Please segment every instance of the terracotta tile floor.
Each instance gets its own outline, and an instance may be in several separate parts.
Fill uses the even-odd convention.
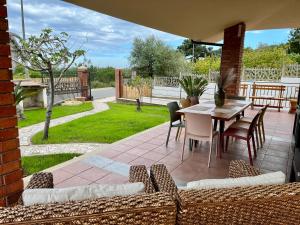
[[[53,170],[55,187],[64,187],[97,183],[101,184],[106,183],[127,183],[130,165],[145,164],[148,168],[155,163],[164,163],[167,167],[178,185],[183,185],[189,181],[207,178],[222,178],[227,177],[229,164],[230,160],[239,159],[245,159],[248,163],[248,156],[246,143],[242,141],[236,141],[229,144],[228,152],[222,154],[222,159],[218,158],[213,155],[211,163],[211,168],[207,168],[208,152],[208,143],[204,142],[192,152],[189,151],[187,145],[183,163],[181,160],[181,156],[183,140],[183,131],[179,141],[175,141],[175,137],[176,129],[172,130],[169,145],[165,148],[165,142],[167,134],[168,124],[167,123],[125,139],[110,145],[108,149],[85,156],[79,161],[73,163],[54,171]],[[259,149],[257,158],[254,161],[255,166],[260,168],[263,172],[276,171],[280,170],[287,174],[291,163],[292,154],[290,146],[294,115],[289,114],[285,111],[279,113],[274,110],[269,110],[265,116],[266,139],[263,148]],[[258,110],[248,110],[245,114],[253,116]]]

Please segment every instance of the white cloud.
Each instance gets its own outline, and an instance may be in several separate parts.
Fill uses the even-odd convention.
[[[124,64],[124,60],[127,60],[130,50],[132,42],[135,37],[146,37],[150,35],[154,35],[159,38],[169,43],[181,41],[184,38],[135,24],[86,9],[72,5],[62,1],[54,0],[49,1],[45,0],[24,0],[25,27],[27,36],[37,34],[45,27],[51,27],[57,32],[67,32],[71,36],[72,42],[72,46],[77,44],[80,47],[83,43],[84,48],[88,51],[87,58],[93,58],[93,61],[103,59],[107,62],[112,60],[114,65],[118,65],[113,59],[113,55],[117,61],[124,57],[126,58],[120,63]],[[10,0],[8,3],[10,30],[15,33],[21,34],[20,0]]]
[[[255,34],[259,34],[263,33],[263,30],[254,30],[252,31],[247,31],[247,33]]]

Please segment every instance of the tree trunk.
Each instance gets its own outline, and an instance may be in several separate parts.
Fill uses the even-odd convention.
[[[51,120],[52,110],[54,102],[54,92],[55,88],[54,83],[54,79],[52,71],[49,71],[49,75],[50,83],[49,81],[50,89],[49,87],[50,93],[50,100],[48,106],[47,105],[46,118],[44,128],[43,140],[47,140],[48,138],[50,122]]]

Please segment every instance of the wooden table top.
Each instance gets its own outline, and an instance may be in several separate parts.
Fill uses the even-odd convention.
[[[200,102],[199,104],[185,108],[179,110],[176,112],[183,113],[190,113],[203,114],[207,114],[211,115],[213,119],[228,121],[234,118],[252,104],[253,103],[249,101],[239,100],[226,99],[225,102],[224,106],[220,107],[216,107],[214,100],[205,100]]]

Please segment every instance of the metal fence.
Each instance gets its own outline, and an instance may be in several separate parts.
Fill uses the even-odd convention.
[[[70,94],[79,93],[81,92],[81,88],[80,81],[77,75],[72,77],[64,77],[60,79],[60,82],[59,79],[60,78],[54,78],[54,82],[55,84],[59,81],[59,83],[55,86],[55,95]],[[47,86],[47,95],[49,92],[49,78],[36,78],[32,80],[34,80],[43,84]]]
[[[155,77],[153,80],[153,84],[152,97],[169,98],[173,98],[177,99],[186,97],[184,90],[180,87],[179,82],[180,77]],[[299,90],[299,83],[272,82],[265,81],[263,82],[256,82],[256,84],[280,85],[282,85],[286,88],[282,94],[283,99],[282,104],[283,107],[289,107],[289,103],[290,99],[294,99],[297,98]],[[245,97],[249,99],[253,94],[253,82],[241,82],[240,95]],[[214,82],[210,82],[206,90],[201,97],[203,99],[213,99],[214,94],[216,86]],[[265,90],[256,90],[256,96],[275,96],[279,94],[275,91]],[[258,104],[266,104],[268,100],[256,100]]]

